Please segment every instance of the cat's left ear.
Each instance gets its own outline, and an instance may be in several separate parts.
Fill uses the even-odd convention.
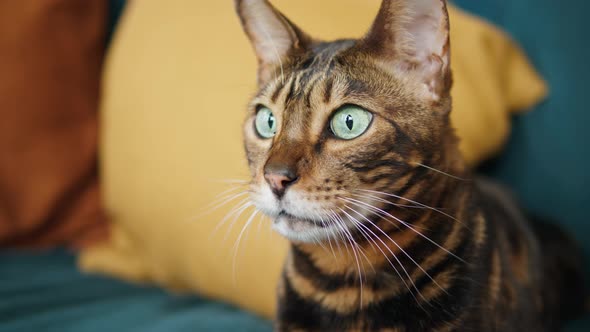
[[[277,10],[266,0],[234,0],[236,9],[241,21],[243,27],[252,44],[258,59],[259,66],[258,73],[258,84],[262,85],[271,80],[277,70],[282,70],[281,66],[289,56],[305,51],[310,44],[312,39],[304,33]]]
[[[359,43],[360,49],[371,55],[377,62],[388,70],[397,72],[402,77],[407,77],[420,83],[420,93],[434,102],[439,101],[444,94],[448,94],[451,87],[449,29],[449,19],[445,0],[383,0],[380,10],[369,32]]]

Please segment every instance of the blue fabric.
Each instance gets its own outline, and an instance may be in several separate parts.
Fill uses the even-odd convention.
[[[168,294],[156,288],[134,286],[122,282],[100,277],[84,275],[77,271],[74,257],[62,251],[46,253],[0,253],[0,332],[41,331],[46,332],[95,332],[114,331],[137,332],[213,332],[236,331],[268,332],[272,331],[271,323],[227,305],[192,296],[177,296]],[[590,325],[579,324],[567,332],[577,332],[588,331],[586,327]]]
[[[122,13],[124,9],[126,4],[126,0],[108,0],[108,13],[107,38],[107,46],[110,42],[113,34]]]
[[[232,331],[272,331],[271,323],[267,321],[227,305],[192,296],[177,296],[168,294],[156,288],[133,286],[122,282],[100,277],[84,275],[76,270],[74,256],[59,251],[48,253],[0,253],[0,332],[42,331],[47,332],[95,332],[114,331],[137,332],[184,332],[209,331],[213,332]]]
[[[590,10],[590,1],[582,0],[557,1],[549,0],[455,0],[456,4],[471,12],[484,17],[504,28],[524,49],[536,67],[550,85],[550,95],[548,100],[527,114],[515,117],[513,131],[505,151],[500,157],[486,165],[484,171],[512,188],[529,210],[539,215],[551,217],[575,236],[583,248],[590,267],[590,221],[587,216],[590,205],[590,150],[587,145],[590,141],[590,116],[587,81],[590,76],[590,46],[588,42],[588,14]],[[572,331],[590,331],[590,318],[583,322],[579,322]]]
[[[506,150],[499,158],[487,165],[486,172],[512,187],[530,210],[540,215],[552,217],[573,233],[584,246],[586,254],[590,257],[590,221],[587,216],[590,205],[590,150],[587,145],[590,141],[590,117],[587,80],[590,76],[590,47],[587,36],[587,25],[590,1],[582,0],[559,1],[551,0],[455,0],[457,4],[470,11],[489,19],[509,32],[523,47],[535,66],[549,83],[550,93],[548,100],[528,114],[515,117],[513,131]]]

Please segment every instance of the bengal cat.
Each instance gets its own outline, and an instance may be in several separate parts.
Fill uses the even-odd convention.
[[[557,331],[564,320],[574,316],[583,308],[581,261],[575,245],[561,231],[547,224],[529,223],[507,192],[491,182],[473,178],[464,165],[450,121],[452,77],[450,67],[449,20],[444,0],[384,0],[370,31],[360,40],[318,41],[303,32],[265,0],[235,0],[236,8],[246,33],[252,43],[259,62],[258,82],[260,89],[250,104],[244,127],[245,147],[252,177],[250,192],[255,206],[273,219],[273,228],[292,242],[278,289],[277,331]]]

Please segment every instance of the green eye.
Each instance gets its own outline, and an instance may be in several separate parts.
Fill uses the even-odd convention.
[[[272,112],[269,108],[265,107],[261,107],[256,114],[255,125],[256,130],[259,135],[264,138],[269,138],[273,137],[276,133],[276,126],[277,126],[275,118]]]
[[[367,129],[371,123],[373,115],[369,112],[358,106],[348,105],[339,109],[334,115],[330,123],[330,128],[336,137],[346,140],[351,140],[363,134]]]

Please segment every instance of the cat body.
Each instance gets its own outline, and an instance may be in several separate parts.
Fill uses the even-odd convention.
[[[313,245],[294,244],[288,257],[279,290],[278,330],[335,331],[557,331],[565,319],[574,317],[582,306],[580,292],[582,281],[580,271],[581,262],[576,260],[577,250],[559,230],[547,224],[537,226],[551,229],[551,238],[564,254],[553,261],[559,265],[559,269],[551,269],[544,260],[545,254],[535,231],[513,201],[506,201],[509,193],[495,184],[479,179],[465,189],[465,201],[481,200],[470,204],[482,206],[470,210],[461,220],[470,220],[465,226],[450,222],[448,218],[433,211],[430,216],[409,214],[404,220],[410,222],[422,217],[428,225],[437,225],[430,231],[420,231],[441,246],[425,240],[411,230],[387,232],[377,241],[385,252],[392,251],[398,257],[388,259],[396,265],[395,269],[381,259],[373,259],[374,267],[362,266],[367,271],[363,276],[363,294],[360,293],[354,258],[346,249],[335,250],[335,255]],[[389,238],[401,245],[408,242],[402,249],[393,244],[385,249]],[[369,244],[364,252],[370,257],[376,254]],[[367,244],[367,240],[360,235],[356,242]],[[569,275],[569,280],[560,279],[559,275]],[[413,241],[403,240],[409,235]],[[333,270],[340,266],[339,274]],[[406,283],[398,281],[403,277]]]
[[[251,102],[244,128],[245,147],[252,177],[251,198],[258,209],[273,218],[273,228],[292,242],[278,289],[277,331],[557,331],[561,323],[581,310],[583,299],[581,264],[577,249],[562,232],[544,223],[531,223],[504,189],[487,180],[472,179],[461,158],[450,121],[452,76],[450,69],[449,21],[444,0],[385,0],[368,34],[359,40],[319,41],[309,37],[265,0],[236,0],[237,12],[258,56],[260,90]]]

